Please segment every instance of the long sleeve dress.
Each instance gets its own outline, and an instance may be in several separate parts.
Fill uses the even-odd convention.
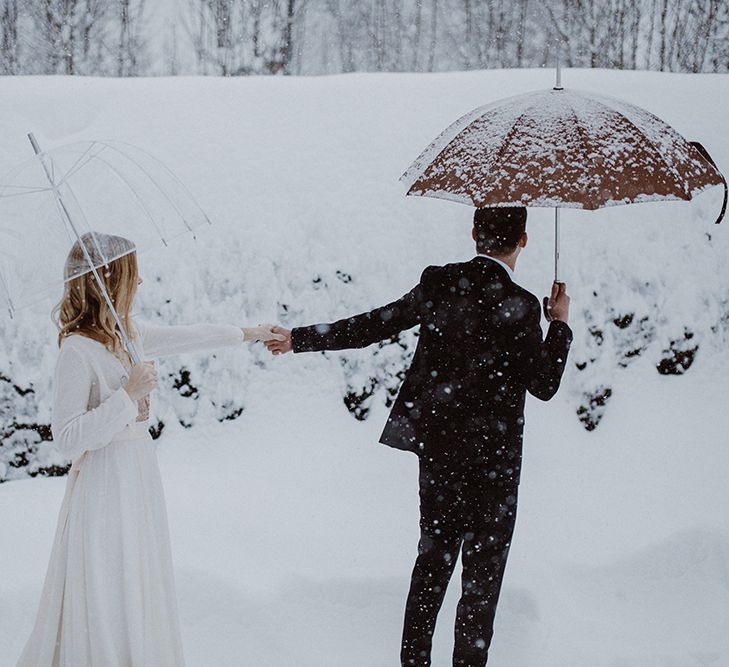
[[[35,626],[17,667],[178,667],[184,665],[176,600],[165,501],[155,449],[148,431],[147,413],[131,400],[123,387],[128,371],[119,359],[98,342],[78,334],[67,337],[60,348],[55,377],[52,428],[55,444],[73,462],[59,515],[57,529]],[[143,359],[237,345],[245,339],[241,329],[233,326],[204,325],[161,327],[137,324],[135,343]]]

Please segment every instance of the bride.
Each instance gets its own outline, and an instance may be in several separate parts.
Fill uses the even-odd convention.
[[[55,444],[72,463],[35,626],[17,667],[177,667],[184,664],[177,611],[166,509],[156,454],[148,430],[150,392],[157,386],[157,374],[151,362],[133,366],[122,344],[117,326],[91,273],[83,273],[86,262],[81,246],[77,241],[66,260],[64,296],[56,309],[60,349],[55,373],[52,428]],[[109,294],[140,356],[144,359],[274,339],[269,329],[211,325],[177,326],[152,326],[133,321],[130,316],[139,278],[134,244],[122,237],[93,234],[82,239],[95,262],[101,246],[106,257],[119,257],[100,270]]]

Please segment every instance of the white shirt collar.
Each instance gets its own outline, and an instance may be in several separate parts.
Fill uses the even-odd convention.
[[[512,281],[514,280],[514,271],[504,262],[496,258],[479,252],[477,256],[486,258],[498,264],[504,268]]]

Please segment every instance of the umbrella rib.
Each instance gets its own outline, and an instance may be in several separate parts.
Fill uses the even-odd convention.
[[[12,317],[15,310],[15,306],[12,298],[10,289],[2,271],[0,271],[0,284],[1,282],[5,293],[5,297],[11,317]]]
[[[636,130],[643,143],[647,143],[659,157],[662,162],[667,166],[674,180],[675,185],[684,192],[686,201],[691,199],[690,193],[687,191],[687,187],[682,187],[682,181],[680,177],[672,163],[664,157],[662,153],[652,140],[647,137],[644,133],[626,114],[621,112],[621,116]],[[649,114],[654,117],[653,114]]]
[[[169,196],[165,189],[161,187],[154,177],[141,164],[112,144],[104,144],[118,153],[135,165],[149,180],[152,184],[162,195],[168,202],[183,222],[183,223],[194,236],[194,231],[185,217],[183,213],[178,207],[173,198]],[[188,190],[166,166],[162,162],[156,161],[166,169],[186,194],[191,199],[198,209],[200,208],[192,197]],[[149,154],[145,152],[150,158],[157,160]]]
[[[144,149],[136,146],[137,150],[145,155],[166,171],[168,175],[177,185],[194,206],[203,216],[208,224],[212,225],[212,221],[208,217],[204,209],[202,208],[193,194],[184,182],[166,164]],[[195,231],[186,224],[188,228],[194,235]],[[156,187],[161,188],[154,180]],[[120,150],[116,147],[111,147]],[[119,142],[123,144],[126,142]],[[127,143],[126,145],[132,146]]]
[[[15,189],[19,189],[26,190],[32,192],[40,192],[49,191],[53,188],[45,187],[34,186],[12,185],[5,185],[6,188],[10,187]]]
[[[85,166],[88,162],[88,161],[76,169],[80,162],[82,161],[97,142],[92,142],[91,144],[74,163],[66,172],[66,174],[57,185],[57,188],[61,186],[79,170]],[[98,156],[105,148],[103,147],[96,155],[91,157],[89,161],[94,158]]]
[[[0,198],[3,199],[14,197],[25,196],[29,195],[42,193],[47,192],[52,192],[52,188],[35,188],[37,189],[23,188],[26,190],[23,192],[15,192],[11,194],[0,194]],[[12,186],[13,188],[22,186]]]
[[[502,140],[498,150],[497,149],[494,165],[498,164],[505,151],[509,141],[515,132],[520,121],[541,102],[541,99],[536,101],[525,109],[523,111],[516,119],[513,123],[511,128]],[[496,178],[495,176],[491,181],[490,186],[495,182]]]
[[[199,204],[193,194],[181,179],[163,162],[147,151],[139,147],[135,147],[125,142],[117,142],[131,147],[142,153],[152,160],[167,172],[168,176],[173,180],[189,199],[192,204],[198,209],[208,223],[212,225],[212,223],[205,212]],[[111,148],[121,152],[119,148],[113,145],[110,145]],[[194,232],[187,224],[189,231]],[[154,181],[156,186],[161,189],[159,185]],[[136,161],[132,161],[139,166]]]
[[[463,115],[453,122],[440,133],[420,154],[402,175],[400,182],[414,181],[408,186],[409,190],[423,175],[426,170],[457,137],[470,125],[498,104],[502,104],[503,100],[498,100],[478,107]],[[438,144],[442,147],[437,148]]]
[[[585,158],[589,154],[589,150],[584,131],[581,126],[580,121],[574,108],[575,107],[570,107],[571,111],[579,137],[581,143],[585,152]],[[596,201],[592,195],[588,195],[588,203],[595,209],[599,208],[599,201]]]
[[[135,198],[146,215],[156,230],[165,245],[167,244],[165,237],[162,231],[139,195],[121,172],[109,162],[99,157],[99,153],[94,157],[107,166],[127,187]]]

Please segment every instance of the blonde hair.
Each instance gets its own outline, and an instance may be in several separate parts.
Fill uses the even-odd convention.
[[[77,241],[73,246],[66,261],[64,273],[65,281],[63,297],[54,310],[53,316],[59,329],[58,340],[59,348],[66,336],[79,334],[100,342],[112,353],[119,354],[123,348],[112,313],[103,296],[101,289],[89,267],[81,243]],[[92,260],[125,329],[131,338],[133,334],[130,325],[130,314],[138,283],[138,270],[135,245],[128,239],[94,232],[82,235],[82,241]]]

